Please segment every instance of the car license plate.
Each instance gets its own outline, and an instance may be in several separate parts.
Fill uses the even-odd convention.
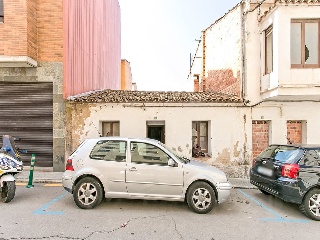
[[[263,167],[258,166],[257,169],[258,172],[264,175],[268,176],[272,176],[273,175],[273,171],[270,169]]]

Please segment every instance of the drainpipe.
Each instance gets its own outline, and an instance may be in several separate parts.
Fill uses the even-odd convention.
[[[202,64],[202,92],[205,92],[206,90],[206,46],[205,41],[206,43],[206,35],[205,37],[206,32],[204,29],[202,32],[202,44],[203,49]]]
[[[242,82],[241,97],[244,102],[247,94],[246,86],[247,87],[247,80],[246,57],[246,27],[247,13],[247,9],[249,9],[250,3],[246,0],[247,1],[242,1],[241,6],[241,16],[242,14],[241,23],[241,29],[242,33],[241,34],[242,46],[241,50],[242,58]]]

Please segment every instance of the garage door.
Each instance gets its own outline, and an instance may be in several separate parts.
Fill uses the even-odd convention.
[[[21,149],[25,149],[29,152],[26,154],[20,154],[25,165],[30,165],[31,155],[32,153],[36,154],[36,166],[45,167],[53,167],[53,83],[26,83],[6,82],[4,83],[0,83],[0,142],[2,147],[2,135],[10,135],[22,139],[15,144]]]

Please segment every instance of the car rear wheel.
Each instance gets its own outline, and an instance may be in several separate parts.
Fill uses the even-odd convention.
[[[82,179],[76,184],[73,195],[74,199],[75,202],[78,207],[84,209],[91,209],[97,206],[101,202],[103,197],[103,193],[102,188],[99,182],[94,178],[90,177],[87,177]]]
[[[216,202],[216,198],[215,193],[213,189],[208,183],[204,182],[194,182],[189,188],[187,192],[187,202],[189,207],[195,212],[200,214],[204,214],[210,212],[213,208]]]
[[[305,214],[308,217],[314,220],[319,221],[320,221],[320,189],[313,189],[306,194],[302,203],[300,206],[300,208],[301,212]]]

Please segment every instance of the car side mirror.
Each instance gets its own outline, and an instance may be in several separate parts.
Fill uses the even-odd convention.
[[[170,158],[168,161],[168,166],[173,167],[177,166],[176,165],[176,162],[172,159]]]

